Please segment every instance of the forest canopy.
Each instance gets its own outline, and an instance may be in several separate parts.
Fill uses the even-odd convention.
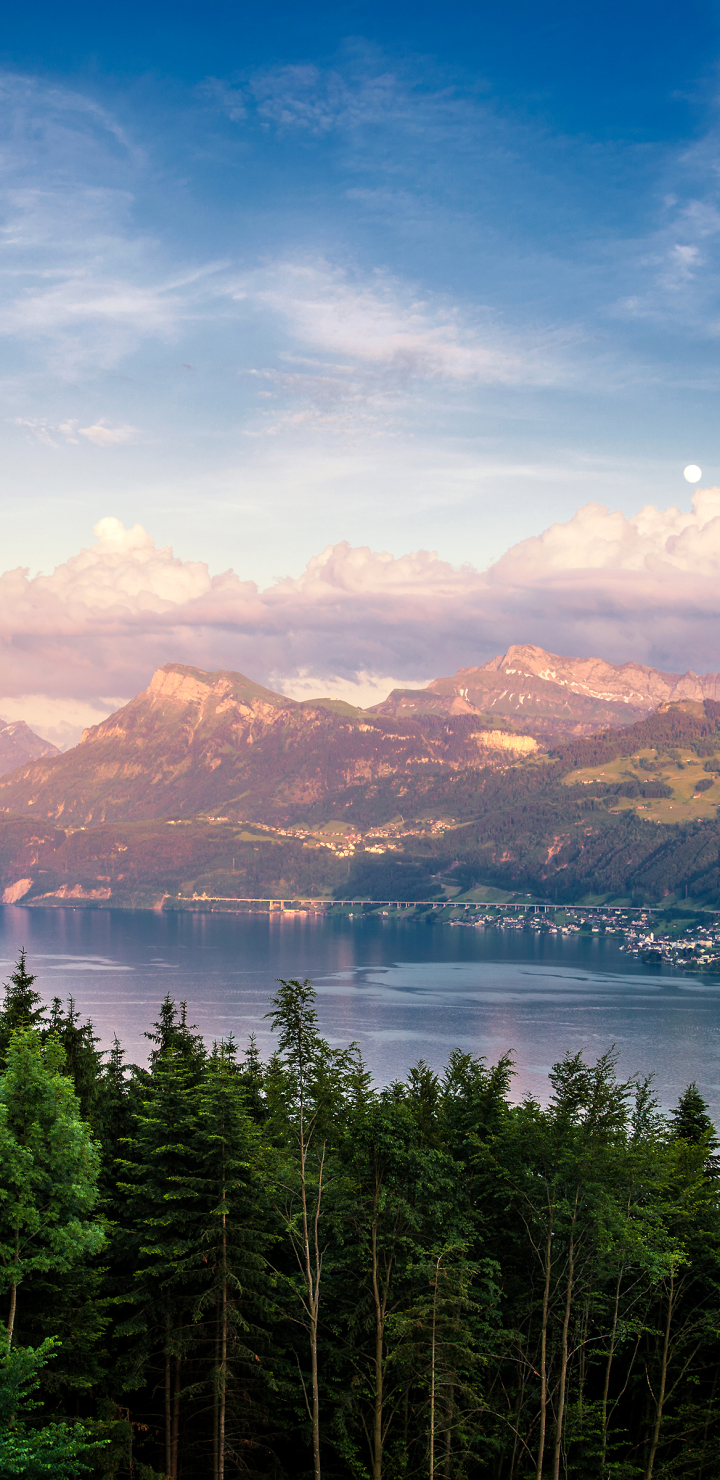
[[[513,1064],[508,1055],[493,1065],[455,1049],[441,1075],[422,1062],[388,1086],[373,1085],[356,1045],[332,1046],[321,1034],[312,983],[282,980],[268,1009],[276,1047],[264,1063],[252,1038],[241,1051],[232,1036],[208,1048],[189,1022],[186,1007],[166,997],[148,1034],[148,1064],[129,1065],[117,1040],[107,1054],[72,1004],[43,1003],[23,953],[6,987],[0,1022],[0,1260],[5,1338],[0,1365],[0,1475],[104,1476],[178,1480],[240,1476],[539,1480],[569,1476],[650,1480],[716,1476],[720,1459],[720,1166],[714,1128],[697,1086],[689,1085],[671,1113],[662,1113],[649,1078],[621,1078],[612,1049],[593,1062],[570,1053],[552,1068],[546,1103],[513,1095]]]

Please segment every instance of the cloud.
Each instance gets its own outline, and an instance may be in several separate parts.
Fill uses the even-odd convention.
[[[364,57],[359,63],[342,72],[334,68],[321,68],[311,64],[280,65],[255,72],[243,84],[210,77],[197,89],[198,96],[221,111],[233,122],[245,122],[251,117],[281,134],[296,133],[322,138],[335,131],[347,133],[372,125],[398,123],[418,127],[423,115],[426,125],[430,116],[448,112],[448,94],[418,93],[395,73]]]
[[[36,734],[62,749],[66,749],[77,743],[83,729],[100,723],[125,702],[122,698],[106,698],[93,703],[65,698],[53,698],[43,694],[23,693],[2,699],[0,707],[4,721],[24,720]]]
[[[98,446],[104,447],[116,445],[135,439],[137,435],[137,428],[129,425],[117,427],[110,427],[103,420],[87,428],[79,428],[79,435],[85,438]]]
[[[0,714],[25,694],[51,706],[57,724],[65,701],[105,710],[107,692],[129,697],[146,685],[154,668],[170,661],[243,671],[298,698],[324,691],[366,703],[396,684],[418,683],[486,660],[514,642],[533,642],[559,653],[644,662],[674,671],[720,669],[720,488],[697,491],[689,510],[647,506],[630,519],[597,503],[584,506],[570,519],[514,546],[488,571],[453,566],[433,552],[419,551],[398,555],[340,542],[313,557],[299,576],[285,576],[263,590],[230,570],[213,576],[204,562],[180,560],[169,547],[158,548],[142,525],[127,528],[110,516],[95,525],[96,542],[46,575],[17,570],[0,575],[0,653],[4,678]]]
[[[488,312],[462,310],[458,304],[414,292],[409,284],[379,272],[363,279],[325,261],[282,261],[249,276],[238,291],[270,309],[277,318],[284,319],[298,342],[335,357],[334,374],[341,382],[348,377],[348,361],[372,376],[374,386],[406,385],[413,379],[481,384],[555,384],[563,375],[560,352],[571,336],[554,333],[515,334],[503,328]],[[323,373],[330,367],[314,362],[297,368],[296,375]]]
[[[80,436],[98,446],[107,447],[137,440],[139,434],[138,429],[130,425],[115,427],[108,426],[105,420],[101,420],[86,428],[80,428],[77,419],[71,419],[56,424],[40,418],[14,417],[13,423],[45,446],[59,447],[63,443],[78,445]]]

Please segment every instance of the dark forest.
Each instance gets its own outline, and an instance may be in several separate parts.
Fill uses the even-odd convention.
[[[441,1076],[421,1062],[403,1079],[381,1089],[372,1083],[355,1046],[332,1047],[319,1032],[313,987],[309,982],[280,981],[268,1011],[277,1046],[268,1063],[231,1037],[208,1048],[193,1030],[184,1005],[165,998],[148,1033],[148,1067],[127,1065],[120,1042],[102,1055],[90,1023],[81,1023],[72,1003],[44,1005],[22,952],[0,1014],[0,1246],[5,1332],[0,1368],[0,1475],[188,1480],[248,1476],[407,1480],[559,1480],[567,1475],[617,1480],[709,1479],[720,1472],[720,1178],[713,1124],[694,1084],[668,1114],[661,1111],[650,1080],[619,1078],[612,1049],[594,1063],[569,1055],[552,1070],[546,1104],[514,1098],[512,1059],[492,1065],[455,1050]]]

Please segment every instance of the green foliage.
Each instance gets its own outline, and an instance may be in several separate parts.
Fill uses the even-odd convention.
[[[0,1062],[5,1063],[12,1035],[17,1029],[42,1028],[46,1014],[41,994],[34,989],[35,976],[27,971],[26,949],[22,947],[19,952],[18,960],[8,982],[3,985],[5,995],[0,1020]]]
[[[54,1354],[54,1342],[49,1338],[37,1349],[16,1347],[0,1357],[0,1475],[7,1477],[23,1476],[27,1480],[39,1480],[48,1475],[60,1480],[72,1480],[91,1469],[91,1462],[108,1441],[94,1437],[84,1425],[64,1422],[50,1422],[36,1428],[23,1417],[40,1404],[33,1396],[38,1387],[40,1371]]]
[[[8,1339],[11,1343],[18,1285],[36,1274],[63,1273],[104,1246],[103,1224],[95,1217],[99,1153],[83,1120],[72,1084],[63,1073],[65,1062],[62,1047],[53,1037],[43,1046],[34,1028],[18,1028],[10,1039],[6,1072],[0,1079],[0,1163],[3,1169],[0,1190],[0,1282],[11,1294]]]
[[[697,1085],[689,1085],[669,1115],[662,1114],[650,1080],[618,1078],[615,1055],[567,1054],[551,1071],[547,1101],[513,1099],[511,1059],[492,1065],[455,1049],[442,1076],[422,1062],[384,1089],[373,1086],[356,1049],[327,1043],[310,981],[281,980],[269,1011],[278,1047],[264,1064],[252,1040],[241,1058],[232,1037],[207,1049],[180,1007],[167,997],[149,1034],[148,1067],[126,1067],[118,1042],[103,1060],[90,1027],[54,1004],[49,1025],[16,1029],[0,1086],[3,1131],[0,1196],[6,1287],[22,1274],[15,1342],[0,1360],[0,1475],[112,1476],[114,1480],[223,1480],[239,1476],[368,1480],[560,1480],[710,1480],[720,1454],[720,1187],[715,1130]],[[61,1031],[98,1136],[95,1148],[58,1039]],[[107,1221],[107,1244],[100,1246],[96,1181]]]

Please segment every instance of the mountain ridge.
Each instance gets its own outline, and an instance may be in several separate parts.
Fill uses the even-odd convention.
[[[0,779],[0,812],[33,815],[83,827],[114,820],[158,818],[176,813],[185,817],[218,810],[249,819],[280,814],[290,806],[309,804],[354,782],[378,782],[408,767],[456,769],[481,765],[497,766],[540,749],[534,737],[517,734],[511,723],[463,715],[438,720],[434,715],[401,722],[325,698],[296,702],[226,669],[210,674],[187,665],[169,664],[155,672],[147,689],[105,720],[85,731],[79,745],[59,756],[33,762]]]
[[[37,735],[24,720],[6,721],[0,719],[0,775],[7,774],[29,761],[46,756],[55,756],[61,753],[57,747]]]
[[[471,713],[499,715],[513,720],[526,731],[548,738],[560,735],[583,735],[608,725],[628,726],[665,702],[720,700],[720,673],[697,675],[690,669],[684,674],[668,673],[629,661],[618,666],[598,658],[574,658],[553,654],[532,644],[516,644],[481,666],[460,669],[453,677],[435,679],[423,689],[395,689],[384,701],[372,707],[375,713],[397,716],[424,713],[449,714]]]

